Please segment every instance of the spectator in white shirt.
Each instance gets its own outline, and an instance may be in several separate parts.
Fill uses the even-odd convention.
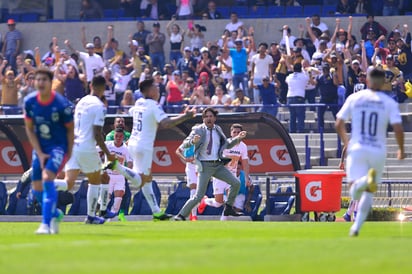
[[[296,63],[293,67],[293,73],[286,77],[286,83],[288,84],[287,103],[288,105],[295,104],[305,104],[305,90],[306,86],[309,81],[309,77],[302,71],[302,63]],[[289,131],[291,133],[304,133],[305,113],[305,107],[295,107],[291,106],[293,107],[289,107],[290,114]]]
[[[131,79],[135,72],[134,69],[132,72],[128,73],[127,67],[123,66],[120,69],[120,73],[113,73],[115,82],[114,89],[116,97],[116,105],[120,105],[121,100],[123,99],[123,95],[126,90]]]
[[[294,42],[296,39],[296,37],[292,35],[291,34],[291,29],[286,25],[280,30],[282,33],[285,28],[287,31],[287,37],[289,41],[289,47],[293,47],[294,43]],[[286,42],[285,37],[282,37],[282,40],[280,41],[280,45],[286,45]]]
[[[330,35],[328,28],[328,26],[323,22],[321,22],[320,16],[316,14],[312,16],[311,21],[312,19],[311,27],[315,27],[321,30],[322,32],[323,33],[327,33],[325,34]]]
[[[262,84],[262,79],[265,77],[269,77],[270,81],[272,79],[273,65],[273,58],[267,54],[268,45],[265,43],[260,43],[258,49],[259,53],[254,55],[251,59],[252,68],[251,71],[251,81],[253,82],[253,86],[257,86]],[[260,102],[259,89],[254,88],[253,99],[255,104],[259,104]]]
[[[231,12],[230,19],[231,17],[231,22],[226,25],[225,29],[230,31],[231,32],[236,31],[241,27],[243,27],[243,22],[242,22],[238,20],[238,16],[236,12]]]

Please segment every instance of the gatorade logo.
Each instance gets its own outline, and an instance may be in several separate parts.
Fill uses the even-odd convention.
[[[154,150],[153,160],[155,163],[156,164],[163,167],[170,166],[171,166],[172,162],[171,157],[166,146],[158,146],[160,147],[155,147]]]
[[[305,195],[308,200],[312,202],[318,202],[322,200],[322,194],[321,185],[321,181],[312,181],[307,184],[305,188]]]
[[[284,166],[286,166],[292,164],[291,158],[285,145],[275,145],[277,146],[273,146],[270,150],[270,154],[273,161],[279,165]]]
[[[14,167],[21,166],[21,161],[14,147],[10,146],[5,146],[1,151],[1,153],[2,157],[6,164],[7,164]]]
[[[248,150],[249,164],[253,166],[258,166],[262,164],[263,164],[263,159],[261,153],[259,153],[259,147],[256,145],[250,145],[249,147],[248,145]]]

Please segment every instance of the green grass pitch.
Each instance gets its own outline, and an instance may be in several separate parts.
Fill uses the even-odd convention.
[[[194,274],[205,273],[254,273],[343,273],[348,274],[357,273],[370,274],[387,273],[411,273],[412,223],[366,223],[358,238],[348,238],[349,223],[321,223],[241,222],[197,221],[199,222],[112,222],[101,226],[78,223],[61,223],[60,235],[33,235],[39,223],[0,223],[0,265],[1,273],[51,273],[59,274],[70,273],[190,273]]]

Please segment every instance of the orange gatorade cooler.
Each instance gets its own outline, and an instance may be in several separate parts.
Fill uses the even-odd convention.
[[[326,169],[312,169],[310,170],[301,170],[296,172],[295,176],[298,180],[297,186],[300,197],[300,208],[297,209],[302,212],[336,212],[340,210],[341,206],[342,179],[346,175],[344,171],[335,169],[334,170]]]

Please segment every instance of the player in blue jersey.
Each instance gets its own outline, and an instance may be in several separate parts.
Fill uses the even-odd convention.
[[[190,198],[191,198],[195,195],[197,187],[197,180],[198,178],[197,173],[194,156],[195,152],[195,146],[193,145],[186,148],[183,147],[183,144],[181,144],[176,151],[176,155],[184,162],[186,163],[185,171],[186,175],[187,185],[189,186],[190,190]],[[190,218],[191,221],[197,221],[197,206],[196,206],[192,209],[191,213]]]
[[[35,85],[38,91],[29,95],[25,98],[24,105],[25,127],[28,138],[33,148],[32,163],[33,172],[32,176],[34,195],[37,196],[38,201],[42,201],[42,222],[36,233],[39,234],[54,234],[58,233],[57,212],[56,208],[57,194],[54,184],[55,177],[66,161],[70,157],[73,146],[74,134],[73,112],[71,103],[65,97],[51,90],[53,73],[46,69],[38,69],[35,73]]]

